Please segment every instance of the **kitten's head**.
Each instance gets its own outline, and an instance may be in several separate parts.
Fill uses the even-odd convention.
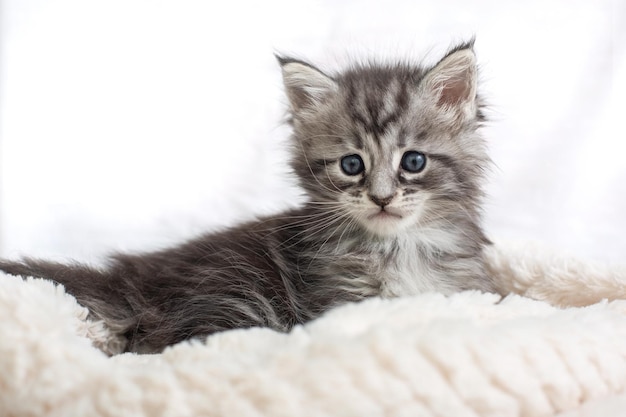
[[[367,231],[379,236],[395,235],[409,229],[437,221],[452,222],[462,217],[473,222],[478,220],[482,172],[489,162],[483,141],[477,132],[482,118],[477,92],[477,65],[471,42],[451,49],[432,69],[404,64],[388,65],[360,65],[331,77],[304,61],[279,57],[290,105],[294,142],[292,165],[312,203],[327,207],[347,220],[354,220]]]

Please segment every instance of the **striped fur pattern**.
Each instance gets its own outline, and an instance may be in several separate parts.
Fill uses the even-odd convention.
[[[291,165],[309,199],[301,208],[200,237],[173,248],[154,253],[114,255],[106,268],[97,269],[82,265],[65,265],[36,260],[0,261],[0,269],[12,274],[48,278],[60,283],[91,311],[93,318],[104,320],[112,330],[127,340],[125,351],[157,352],[174,343],[228,329],[264,326],[283,331],[312,319],[336,305],[373,296],[394,297],[434,291],[446,294],[469,289],[492,291],[494,287],[483,266],[483,248],[489,243],[481,228],[481,185],[489,160],[479,130],[482,121],[481,104],[476,92],[477,70],[471,42],[453,48],[432,69],[408,65],[358,65],[331,77],[306,62],[279,56],[289,102],[293,136]]]

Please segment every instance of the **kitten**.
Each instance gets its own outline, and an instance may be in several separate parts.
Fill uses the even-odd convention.
[[[48,278],[65,286],[66,290],[89,309],[93,318],[104,320],[110,329],[126,339],[125,351],[156,352],[183,340],[234,328],[265,326],[282,331],[315,318],[332,307],[372,296],[393,297],[432,291],[448,294],[468,289],[495,290],[483,264],[483,247],[489,243],[481,228],[481,183],[489,160],[479,130],[483,117],[477,91],[477,69],[472,41],[452,49],[432,68],[404,65],[357,65],[332,77],[306,62],[278,56],[290,105],[293,144],[291,165],[309,199],[303,207],[201,237],[166,250],[138,255],[120,254],[112,256],[105,269],[27,259],[20,262],[0,261],[0,269],[10,274]]]

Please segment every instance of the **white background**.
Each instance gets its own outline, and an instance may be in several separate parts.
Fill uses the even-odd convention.
[[[308,1],[278,0],[227,2],[171,0],[0,0],[1,13],[0,76],[0,256],[30,255],[95,261],[111,250],[140,250],[157,248],[213,228],[284,208],[298,202],[298,192],[285,177],[284,143],[288,131],[281,123],[286,105],[273,52],[292,53],[333,71],[354,58],[367,57],[435,60],[452,43],[477,35],[476,49],[482,72],[482,91],[491,104],[491,122],[485,130],[496,166],[489,182],[486,227],[492,237],[510,240],[536,240],[582,257],[625,264],[626,246],[626,3],[620,0],[444,1]]]

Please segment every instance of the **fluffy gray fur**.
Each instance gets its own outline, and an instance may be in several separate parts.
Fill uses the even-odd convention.
[[[48,278],[60,283],[97,317],[127,341],[124,351],[158,352],[170,344],[232,328],[264,326],[283,331],[314,318],[336,305],[373,296],[394,297],[435,291],[447,294],[470,289],[493,291],[493,285],[484,268],[483,247],[489,243],[481,228],[482,177],[489,161],[479,130],[483,118],[477,92],[477,66],[471,42],[452,48],[433,68],[405,65],[358,65],[332,77],[303,61],[279,56],[290,109],[293,133],[291,165],[309,199],[301,208],[203,236],[161,252],[134,255],[120,254],[111,257],[107,268],[97,269],[82,265],[65,265],[38,260],[0,261],[0,269],[11,274]]]

